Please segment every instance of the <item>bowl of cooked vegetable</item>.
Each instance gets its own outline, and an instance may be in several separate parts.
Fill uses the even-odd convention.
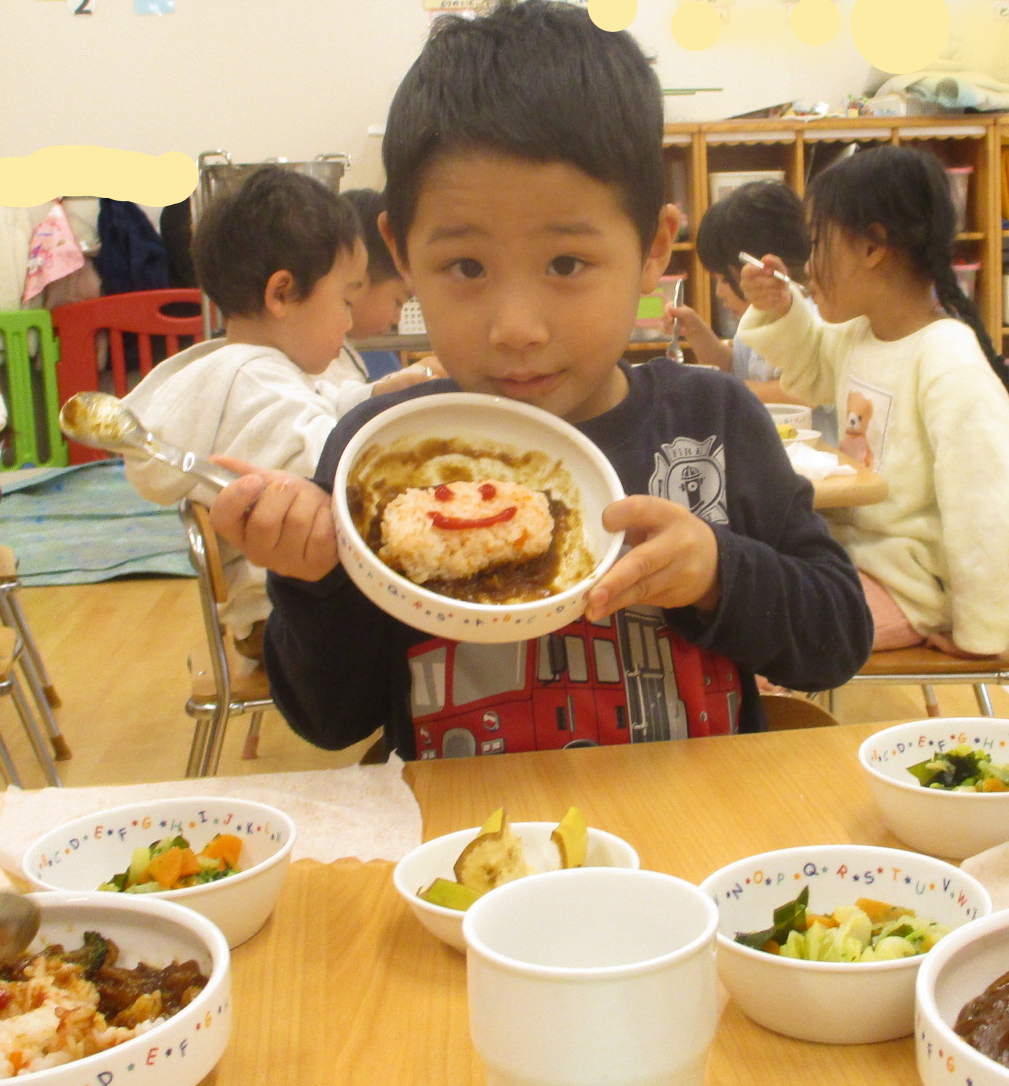
[[[880,814],[892,833],[909,846],[935,856],[959,860],[1009,841],[1009,720],[986,717],[937,717],[891,726],[870,736],[859,747],[859,761]]]
[[[466,947],[461,924],[466,910],[472,902],[497,886],[527,874],[585,866],[639,868],[639,856],[630,844],[613,834],[588,826],[579,808],[571,807],[558,822],[510,822],[504,807],[494,811],[482,825],[443,835],[419,845],[399,861],[393,871],[394,886],[422,925],[435,936],[463,953]]]
[[[126,898],[165,899],[190,908],[208,918],[223,931],[231,948],[239,945],[260,930],[276,904],[289,865],[296,834],[294,821],[278,808],[248,799],[204,796],[151,800],[86,815],[48,831],[27,848],[22,859],[23,874],[39,890],[98,891]]]
[[[721,868],[700,883],[720,909],[717,948],[719,977],[743,1014],[763,1027],[796,1039],[833,1044],[860,1044],[895,1039],[913,1031],[915,980],[921,960],[953,930],[991,912],[991,896],[977,879],[941,860],[909,851],[862,845],[811,845],[752,855]]]
[[[0,964],[4,1005],[0,1034],[0,1078],[14,1078],[28,1086],[101,1086],[128,1081],[132,1086],[196,1086],[207,1078],[224,1053],[231,1032],[230,953],[221,930],[198,913],[162,899],[124,895],[51,892],[28,894],[40,909],[40,933],[20,956]]]
[[[971,922],[956,930],[928,956],[918,973],[916,988],[915,1041],[917,1068],[924,1086],[950,1086],[967,1082],[975,1086],[1009,1086],[1009,1033],[1006,1028],[1005,1007],[1009,999],[1007,967],[1009,960],[1009,911],[1001,911]]]

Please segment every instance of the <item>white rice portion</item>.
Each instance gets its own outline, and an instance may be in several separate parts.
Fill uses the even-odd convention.
[[[471,482],[459,481],[447,484],[453,496],[448,501],[435,497],[436,487],[409,488],[394,498],[385,508],[382,520],[382,546],[377,555],[388,565],[403,572],[413,583],[422,584],[431,580],[458,580],[503,564],[525,562],[542,554],[550,547],[554,526],[546,494],[512,482],[485,479]],[[435,512],[457,520],[478,520],[494,516],[513,506],[517,511],[511,518],[483,527],[461,528],[437,528],[429,514]],[[480,488],[489,485],[495,489],[495,495],[487,500]]]
[[[141,1027],[129,1028],[109,1026],[98,1008],[99,996],[97,988],[82,976],[79,968],[56,959],[39,957],[29,966],[25,980],[0,983],[0,992],[6,1005],[0,1008],[0,1078],[9,1078],[61,1065],[112,1047],[144,1031]],[[145,1029],[154,1023],[143,1023]]]

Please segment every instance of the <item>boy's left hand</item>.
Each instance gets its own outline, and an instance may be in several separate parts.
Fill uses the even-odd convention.
[[[372,388],[372,395],[378,395],[395,391],[434,379],[448,376],[437,357],[429,356],[402,369],[386,375],[373,383]]]
[[[718,575],[718,544],[714,533],[709,525],[675,502],[651,496],[635,495],[613,503],[603,513],[603,526],[610,531],[625,530],[625,540],[633,548],[617,561],[589,592],[586,618],[596,621],[622,608],[638,603],[667,608],[694,606],[706,614],[715,610],[720,594]]]

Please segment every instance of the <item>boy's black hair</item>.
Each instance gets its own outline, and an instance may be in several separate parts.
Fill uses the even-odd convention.
[[[628,32],[608,32],[595,26],[585,9],[549,0],[500,0],[490,13],[472,20],[450,14],[437,19],[425,47],[397,89],[389,113],[383,146],[389,226],[401,253],[407,253],[405,244],[427,168],[437,156],[474,150],[497,152],[540,163],[561,162],[573,165],[597,181],[614,185],[646,252],[654,237],[663,200],[663,102],[660,84],[647,58]]]
[[[255,315],[263,311],[265,289],[270,276],[283,269],[291,274],[299,298],[308,298],[317,281],[330,272],[340,252],[351,254],[361,231],[353,207],[319,181],[278,165],[265,165],[254,170],[238,188],[218,194],[210,202],[198,221],[193,240],[192,252],[198,283],[225,317]]]
[[[810,253],[810,241],[802,202],[796,193],[783,182],[771,180],[749,182],[740,186],[708,208],[699,224],[696,241],[699,259],[708,271],[722,276],[739,298],[743,298],[739,278],[741,267],[738,252],[745,251],[760,258],[769,253],[780,256],[794,280],[805,282],[805,265]]]
[[[886,231],[886,243],[903,252],[917,273],[932,282],[939,302],[949,314],[964,321],[974,332],[983,351],[1005,387],[1009,390],[1009,372],[990,339],[975,303],[962,290],[952,267],[957,226],[949,182],[941,161],[931,152],[905,146],[885,145],[856,153],[832,165],[814,178],[807,192],[812,236],[823,244],[832,227],[840,227],[859,237],[869,235],[871,227],[878,224]]]
[[[353,205],[359,219],[368,259],[367,271],[371,284],[376,285],[401,277],[391,253],[378,228],[377,221],[381,212],[385,210],[385,198],[383,194],[371,188],[344,190],[341,195]]]

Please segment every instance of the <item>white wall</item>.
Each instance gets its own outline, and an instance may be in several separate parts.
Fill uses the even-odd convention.
[[[369,126],[382,125],[395,86],[420,49],[430,23],[420,0],[177,0],[174,15],[134,15],[132,0],[91,0],[94,16],[74,16],[64,0],[2,0],[0,7],[0,156],[20,156],[50,145],[86,143],[157,153],[175,149],[196,157],[201,150],[224,148],[239,162],[278,155],[297,160],[323,152],[349,152],[353,162],[348,185],[381,185],[379,138],[367,135]],[[724,85],[725,93],[676,100],[684,116],[718,117],[795,97],[840,99],[845,90],[860,90],[867,67],[849,43],[819,51],[799,46],[785,23],[785,5],[775,0],[738,0],[719,44],[700,54],[678,48],[669,29],[674,0],[639,0],[639,14],[631,30],[654,53],[664,85]],[[776,33],[755,39],[746,15],[771,3],[780,20]]]
[[[824,100],[831,108],[842,106],[846,94],[861,94],[869,66],[854,47],[849,30],[850,14],[854,0],[837,0],[842,25],[833,42],[813,48],[797,40],[788,23],[791,6],[779,0],[737,0],[728,8],[716,43],[704,51],[682,49],[672,36],[670,25],[674,4],[639,0],[638,14],[631,30],[654,55],[663,87],[722,87],[722,91],[667,99],[666,120],[716,120],[799,99],[811,104]]]
[[[195,157],[203,150],[222,148],[240,162],[280,155],[294,160],[325,152],[349,152],[353,163],[346,184],[381,186],[380,139],[367,130],[382,125],[393,90],[422,45],[430,22],[421,0],[177,0],[174,15],[134,15],[132,0],[91,0],[94,16],[74,16],[67,0],[0,0],[0,156],[21,156],[50,145],[86,143],[154,153],[181,151]],[[640,0],[632,32],[655,57],[663,86],[719,86],[722,92],[670,99],[667,112],[669,119],[715,119],[794,99],[841,104],[845,93],[862,91],[869,68],[851,42],[849,23],[853,0],[838,0],[843,22],[835,42],[816,48],[800,44],[787,25],[788,6],[780,0],[736,0],[716,45],[696,53],[677,46],[669,28],[677,0]],[[967,9],[991,11],[989,0],[947,0],[956,18]]]
[[[86,143],[146,152],[182,151],[195,158],[203,150],[223,148],[241,163],[278,155],[296,160],[327,152],[348,152],[354,164],[346,182],[355,186],[380,183],[379,138],[367,136],[368,126],[383,124],[392,92],[423,43],[429,24],[420,0],[177,0],[174,15],[134,15],[132,0],[92,0],[94,16],[73,16],[63,0],[2,0],[0,7],[0,156],[20,156],[50,145]]]

